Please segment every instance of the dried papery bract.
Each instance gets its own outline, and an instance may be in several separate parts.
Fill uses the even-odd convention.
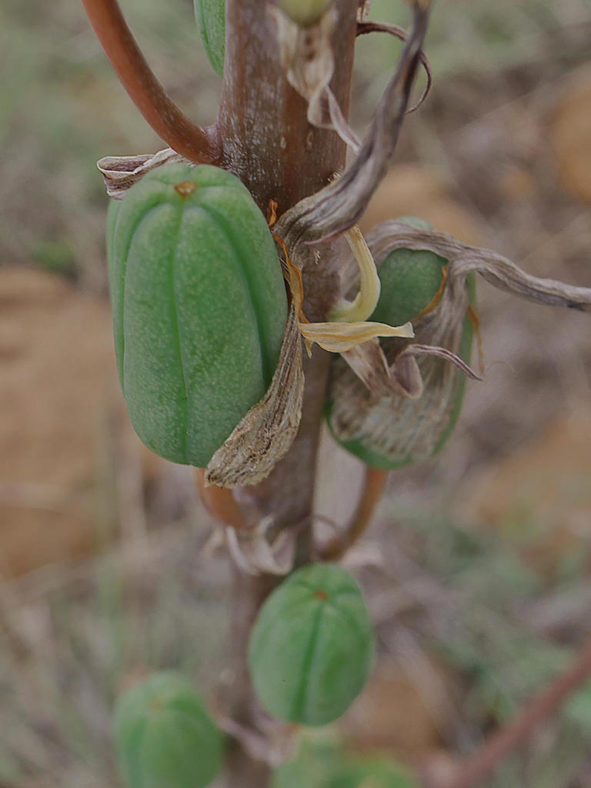
[[[287,2],[269,9],[276,21],[281,63],[283,69],[289,83],[308,103],[307,118],[311,125],[336,131],[344,142],[351,146],[354,150],[358,150],[359,143],[354,133],[347,123],[339,105],[330,87],[335,68],[332,41],[338,17],[335,8],[328,2],[315,3],[318,7],[315,13],[310,13],[310,9],[298,9],[296,3]],[[282,5],[292,7],[292,13],[287,13]]]
[[[255,484],[265,478],[290,447],[297,432],[301,415],[304,382],[302,365],[301,342],[294,307],[292,303],[284,337],[277,369],[265,397],[250,410],[210,460],[206,473],[206,483],[224,487],[233,487]]]
[[[392,221],[378,226],[368,235],[368,245],[379,263],[397,249],[428,250],[448,260],[445,286],[440,303],[415,322],[416,342],[401,344],[400,340],[382,342],[381,350],[362,346],[353,354],[345,354],[333,363],[330,393],[329,423],[334,434],[345,446],[375,467],[391,468],[428,459],[443,445],[459,414],[464,383],[463,374],[476,377],[465,362],[469,359],[473,319],[469,314],[469,277],[477,273],[496,286],[543,304],[564,306],[586,311],[591,311],[591,289],[574,287],[550,280],[542,280],[527,274],[501,255],[461,243],[445,234],[413,229],[408,224]],[[401,365],[410,354],[414,357],[422,380],[422,392],[412,392],[412,379]],[[401,371],[408,384],[402,386]]]
[[[345,358],[336,359],[333,363],[329,393],[330,409],[329,422],[333,434],[349,449],[351,441],[360,446],[358,456],[376,467],[391,468],[426,459],[433,455],[448,432],[452,428],[462,379],[454,366],[447,361],[436,357],[423,357],[409,362],[405,347],[390,339],[382,347],[388,371],[372,382],[373,392],[369,391]],[[457,354],[460,349],[465,308],[455,313],[454,319],[449,319],[447,331],[439,332],[437,324],[438,313],[415,324],[416,337],[422,341],[446,343],[451,352]]]
[[[97,163],[97,167],[103,176],[107,193],[110,198],[117,200],[122,200],[129,189],[149,172],[165,163],[174,162],[181,162],[189,165],[190,162],[170,148],[166,148],[154,154],[140,154],[133,156],[109,156],[101,158]]]
[[[591,312],[591,288],[569,285],[555,280],[536,277],[524,271],[506,257],[492,250],[476,247],[462,242],[445,233],[413,229],[405,222],[389,221],[379,225],[368,234],[368,244],[376,260],[381,260],[394,249],[428,250],[448,260],[454,272],[454,279],[465,278],[471,273],[475,273],[497,288],[538,303],[551,306],[559,306],[587,312]]]

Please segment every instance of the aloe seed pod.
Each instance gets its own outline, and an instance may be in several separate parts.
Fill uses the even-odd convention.
[[[437,453],[443,446],[452,432],[461,411],[465,389],[465,375],[447,361],[433,356],[419,356],[417,362],[423,384],[422,396],[414,398],[394,387],[380,396],[372,396],[342,358],[334,358],[326,410],[327,422],[333,436],[347,450],[372,467],[383,470],[390,470],[427,459]],[[378,268],[381,285],[380,299],[370,320],[394,324],[411,320],[415,329],[415,340],[417,344],[442,346],[469,364],[474,331],[465,306],[459,311],[448,304],[443,296],[448,286],[444,277],[448,273],[447,260],[432,252],[397,249],[386,256]],[[405,346],[399,339],[381,341],[385,357],[392,368]],[[474,281],[464,277],[453,286],[468,289],[466,304],[475,302]],[[422,219],[398,219],[423,229],[431,229]],[[440,295],[442,301],[436,305],[433,300]]]
[[[225,0],[194,0],[194,7],[196,20],[207,56],[214,70],[219,76],[223,76],[225,49],[225,22],[226,4]]]
[[[278,719],[310,726],[325,725],[342,715],[365,685],[372,665],[375,645],[373,627],[359,587],[354,578],[338,565],[318,564],[298,570],[270,595],[260,611],[251,635],[248,660],[256,695],[264,707]]]
[[[242,183],[233,175],[216,167],[168,164],[154,170],[129,189],[122,203],[111,208],[108,224],[109,275],[119,376],[133,426],[144,443],[157,454],[172,461],[203,467],[250,409],[265,395],[277,365],[287,316],[287,301],[280,263],[267,222]]]
[[[220,769],[222,753],[222,736],[212,721],[200,697],[186,680],[174,673],[162,672],[152,676],[123,694],[117,702],[114,719],[115,736],[121,770],[130,788],[203,788],[212,782]]]

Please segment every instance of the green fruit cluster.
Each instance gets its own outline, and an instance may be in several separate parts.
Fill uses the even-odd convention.
[[[368,677],[374,658],[374,640],[373,627],[358,584],[342,567],[329,564],[316,564],[296,571],[275,590],[263,605],[251,634],[248,659],[255,692],[262,704],[273,716],[285,721],[311,726],[327,724],[342,715],[362,689]]]
[[[240,179],[216,167],[169,164],[152,171],[130,189],[122,202],[111,202],[107,240],[116,355],[120,380],[132,423],[141,440],[158,455],[175,462],[203,467],[249,410],[264,396],[277,365],[287,316],[287,300],[280,262],[265,219]]]

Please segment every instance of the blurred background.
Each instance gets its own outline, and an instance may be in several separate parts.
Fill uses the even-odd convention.
[[[211,695],[227,662],[228,566],[210,545],[212,522],[197,503],[191,471],[161,461],[142,447],[128,424],[116,381],[106,280],[104,228],[107,201],[95,161],[102,156],[153,152],[164,147],[143,121],[114,76],[77,1],[3,0],[0,10],[0,605],[0,787],[7,788],[102,788],[118,785],[110,735],[110,710],[117,691],[135,676],[160,667],[179,667]],[[528,304],[481,284],[478,297],[486,364],[485,383],[470,383],[460,424],[440,458],[393,474],[375,526],[351,561],[358,569],[378,626],[382,656],[369,686],[338,729],[348,746],[361,751],[380,749],[411,765],[433,754],[468,752],[564,665],[591,630],[591,327],[588,316]],[[426,49],[433,65],[434,89],[420,111],[408,117],[394,165],[364,219],[364,228],[398,215],[418,215],[463,240],[496,249],[532,273],[591,287],[591,62],[591,0],[438,0]],[[214,121],[220,85],[201,48],[191,0],[122,0],[121,4],[154,70],[177,102],[202,125]],[[490,785],[506,788],[583,788],[591,785],[591,685],[585,687],[541,730],[531,745],[504,765]],[[377,34],[359,39],[352,121],[362,133],[401,47],[389,37]],[[374,0],[371,17],[406,25],[409,11],[401,0]],[[326,489],[336,486],[345,460],[326,444]]]

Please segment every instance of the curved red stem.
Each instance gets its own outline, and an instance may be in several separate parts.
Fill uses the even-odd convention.
[[[165,142],[179,154],[196,163],[219,164],[220,153],[215,126],[210,130],[205,130],[191,122],[168,96],[148,65],[125,20],[116,0],[82,0],[88,17],[103,48],[126,90],[148,123]]]
[[[381,498],[386,485],[388,472],[372,468],[368,466],[365,471],[365,476],[362,494],[355,513],[350,523],[343,533],[338,536],[321,551],[322,560],[333,561],[340,560],[353,544],[363,535],[370,523],[377,505]]]

